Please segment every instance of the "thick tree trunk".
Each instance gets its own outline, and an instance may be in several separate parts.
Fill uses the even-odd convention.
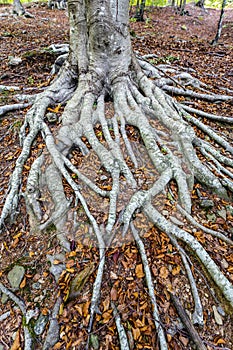
[[[116,0],[108,1],[87,1],[77,2],[70,0],[68,4],[70,23],[70,50],[69,61],[72,67],[77,70],[80,76],[87,73],[93,74],[93,78],[99,81],[101,88],[109,81],[109,86],[105,86],[107,90],[117,75],[124,75],[128,72],[131,59],[131,48],[130,37],[128,29],[128,1],[120,2]]]

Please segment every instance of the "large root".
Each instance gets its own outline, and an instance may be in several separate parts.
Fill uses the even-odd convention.
[[[140,62],[145,72],[156,73],[156,84],[143,73],[136,60],[133,60],[132,71],[126,76],[115,77],[110,86],[114,110],[111,115],[106,114],[105,92],[103,84],[96,74],[87,74],[80,78],[77,88],[77,75],[70,70],[68,65],[63,68],[54,82],[47,90],[36,97],[33,105],[26,116],[25,122],[21,130],[22,150],[13,172],[6,201],[1,214],[0,226],[2,230],[7,219],[14,216],[17,208],[23,167],[29,156],[31,147],[38,134],[42,136],[46,145],[46,152],[36,159],[30,171],[25,195],[31,228],[36,231],[46,230],[52,224],[56,226],[57,236],[64,251],[71,251],[70,236],[74,237],[80,223],[77,216],[77,206],[81,205],[90,223],[89,233],[94,244],[99,247],[99,264],[93,288],[88,329],[89,336],[91,334],[99,302],[104,271],[106,249],[118,239],[118,245],[129,232],[129,226],[141,256],[153,312],[153,317],[161,349],[167,349],[165,333],[160,317],[154,292],[154,287],[143,241],[132,223],[133,214],[138,210],[143,211],[153,224],[167,235],[180,254],[190,283],[195,306],[193,317],[193,322],[203,325],[202,307],[196,283],[190,267],[192,263],[178,241],[184,242],[195,254],[206,269],[228,302],[233,308],[233,287],[197,239],[165,218],[161,210],[157,210],[153,205],[158,195],[168,190],[168,185],[173,179],[177,186],[178,200],[181,213],[189,219],[193,225],[198,225],[191,217],[192,205],[191,194],[195,181],[199,181],[207,188],[225,198],[229,198],[228,189],[233,190],[232,170],[233,166],[233,148],[228,141],[195,117],[187,114],[196,111],[178,104],[158,87],[160,76],[158,71],[144,62]],[[72,147],[76,147],[82,154],[83,159],[94,151],[98,158],[99,166],[107,171],[111,184],[106,190],[102,188],[89,176],[75,166],[71,153]],[[141,163],[138,156],[140,152],[130,139],[126,130],[128,125],[138,130],[141,142],[153,167],[153,182],[145,189],[141,189],[141,185],[135,175]],[[65,104],[68,100],[62,118],[62,126],[54,136],[45,120],[48,106],[59,104]],[[91,211],[90,196],[108,199],[108,213],[102,225]],[[212,100],[232,101],[232,97],[197,93],[172,87],[162,82],[163,89],[172,93]],[[125,331],[116,305],[112,304],[113,311],[122,348],[129,348]],[[233,244],[227,234],[204,229],[200,223],[198,227],[229,244]],[[190,123],[197,127],[212,140],[212,144],[197,137]],[[50,197],[50,217],[45,217],[43,211],[43,197]],[[44,348],[46,349],[54,345],[49,335],[58,325],[51,322]],[[69,186],[73,194],[68,199],[64,189],[64,180]],[[197,148],[206,159],[206,165],[201,161],[197,154]],[[54,312],[56,316],[62,300],[58,299]],[[99,139],[95,129],[97,125],[101,131],[102,140]],[[215,150],[215,143],[222,147],[222,151]],[[118,234],[122,223],[123,238]],[[227,118],[218,118],[217,120],[228,122]],[[213,171],[208,165],[209,163],[217,171]],[[21,312],[25,314],[24,304]],[[13,301],[13,296],[8,292]]]

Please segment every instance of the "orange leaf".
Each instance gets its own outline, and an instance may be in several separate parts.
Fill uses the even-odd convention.
[[[14,234],[13,239],[19,238],[22,234],[21,230],[20,232],[18,232],[15,236]]]
[[[134,329],[133,327],[132,330],[134,340],[138,340],[138,337],[139,339],[141,332],[140,334],[140,329],[138,328]]]
[[[64,344],[60,342],[59,342],[55,344],[53,348],[53,350],[57,350],[62,348],[60,347]]]
[[[140,265],[137,265],[135,271],[137,278],[141,278],[144,277],[143,267],[142,264],[138,264]]]
[[[66,268],[66,271],[72,273],[76,272],[75,271],[75,269],[73,268]]]
[[[49,314],[49,310],[47,308],[43,308],[41,312],[43,316],[44,315],[45,316]]]
[[[56,258],[53,262],[54,265],[59,265],[57,264],[63,263],[59,260],[56,260]]]
[[[221,338],[214,342],[215,345],[224,344],[227,342],[223,339]]]
[[[89,309],[90,301],[87,301],[83,306],[83,316],[86,317],[88,315],[89,311]]]
[[[49,109],[47,110],[54,113],[58,113],[60,109],[61,105],[59,103],[54,109],[50,108],[46,108]]]
[[[160,277],[164,279],[166,279],[168,277],[169,273],[168,269],[164,266],[160,268]]]
[[[172,275],[174,276],[178,274],[179,274],[181,268],[180,265],[178,265],[172,269]]]
[[[21,349],[20,344],[20,331],[18,328],[18,332],[17,330],[15,338],[14,340],[14,344],[13,342],[11,349],[10,347],[10,350],[17,350]]]
[[[25,276],[22,282],[21,281],[20,287],[21,289],[25,287],[26,283],[26,278]]]
[[[105,323],[109,322],[112,317],[112,310],[110,310],[108,311],[104,313],[103,312],[102,318],[103,316],[103,323]]]

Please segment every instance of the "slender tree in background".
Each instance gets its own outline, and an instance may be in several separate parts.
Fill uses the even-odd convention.
[[[138,0],[137,3],[136,8],[136,12],[134,17],[135,17],[137,21],[143,21],[144,19],[144,12],[145,8],[146,0]]]
[[[157,333],[160,349],[167,350],[166,329],[161,321],[154,291],[156,287],[152,279],[144,241],[134,223],[134,213],[140,211],[147,217],[150,223],[166,234],[181,256],[190,284],[193,297],[193,320],[195,324],[203,325],[203,310],[188,254],[191,250],[216,284],[229,304],[233,307],[233,287],[209,254],[192,233],[192,228],[182,229],[177,222],[172,221],[161,209],[161,193],[165,193],[165,199],[170,198],[176,210],[195,226],[229,245],[233,243],[226,233],[213,231],[196,222],[191,215],[192,209],[191,195],[195,181],[203,184],[207,189],[228,200],[233,187],[233,180],[229,169],[233,167],[233,146],[195,116],[215,117],[180,104],[170,94],[213,101],[233,101],[231,96],[199,93],[173,85],[175,80],[190,85],[195,81],[195,89],[198,83],[186,72],[177,72],[177,77],[169,79],[165,71],[158,69],[133,53],[129,31],[129,0],[68,0],[68,7],[70,22],[70,45],[68,58],[55,79],[47,89],[34,97],[31,109],[27,113],[20,133],[22,149],[11,178],[9,189],[1,215],[0,224],[3,231],[9,218],[13,219],[17,212],[23,169],[35,139],[41,134],[47,149],[33,162],[28,176],[25,197],[32,232],[42,232],[54,224],[63,253],[72,250],[71,241],[77,239],[75,235],[80,223],[78,207],[82,206],[90,225],[88,236],[92,236],[99,250],[99,262],[91,300],[88,334],[91,334],[100,295],[107,248],[117,240],[118,244],[125,235],[131,235],[136,242],[141,255],[154,323]],[[79,151],[81,160],[91,154],[95,155],[90,171],[98,164],[99,169],[104,169],[111,184],[103,190],[92,177],[80,170],[72,158],[73,148]],[[62,301],[59,296],[50,317],[50,323],[43,349],[51,349],[59,336],[56,318]],[[58,104],[65,106],[59,131],[54,134],[46,121],[48,117],[48,108]],[[119,310],[115,317],[121,349],[130,349]],[[138,180],[138,169],[143,166],[148,166],[148,172],[154,172],[153,179],[149,186],[142,186],[142,182]],[[95,197],[99,198],[98,208],[107,203],[103,209],[105,220],[98,222],[92,208]],[[25,324],[25,349],[31,349],[34,340]],[[219,146],[217,151],[214,144],[198,136],[191,124],[196,126]],[[131,140],[128,126],[139,133],[140,145]],[[205,349],[203,342],[192,335],[199,349]],[[64,188],[65,182],[74,195],[68,198]],[[45,218],[43,208],[49,204],[49,217]],[[176,189],[173,193],[168,185],[175,182]],[[96,125],[101,130],[102,140],[96,133]],[[217,120],[227,121],[231,118],[217,117]],[[6,293],[4,286],[0,283],[0,289]],[[180,246],[183,241],[187,252]],[[25,314],[25,307],[20,309]],[[90,203],[88,196],[93,198]],[[8,297],[14,297],[8,292]],[[157,208],[156,201],[160,203]]]
[[[196,2],[198,3],[194,4],[199,7],[204,9],[205,0],[200,0]]]
[[[218,24],[217,31],[216,35],[214,39],[211,43],[213,45],[217,44],[219,39],[221,35],[223,21],[225,9],[226,3],[227,5],[227,0],[223,0],[222,3],[221,11],[219,20]]]
[[[25,14],[25,10],[20,0],[14,0],[13,5],[13,14],[15,14],[21,16]]]

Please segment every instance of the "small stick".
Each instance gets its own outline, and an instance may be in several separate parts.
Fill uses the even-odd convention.
[[[188,332],[190,337],[196,345],[198,349],[199,350],[206,350],[206,348],[202,341],[202,340],[195,329],[188,316],[185,310],[180,302],[178,297],[172,293],[170,293],[171,299],[183,324]]]

